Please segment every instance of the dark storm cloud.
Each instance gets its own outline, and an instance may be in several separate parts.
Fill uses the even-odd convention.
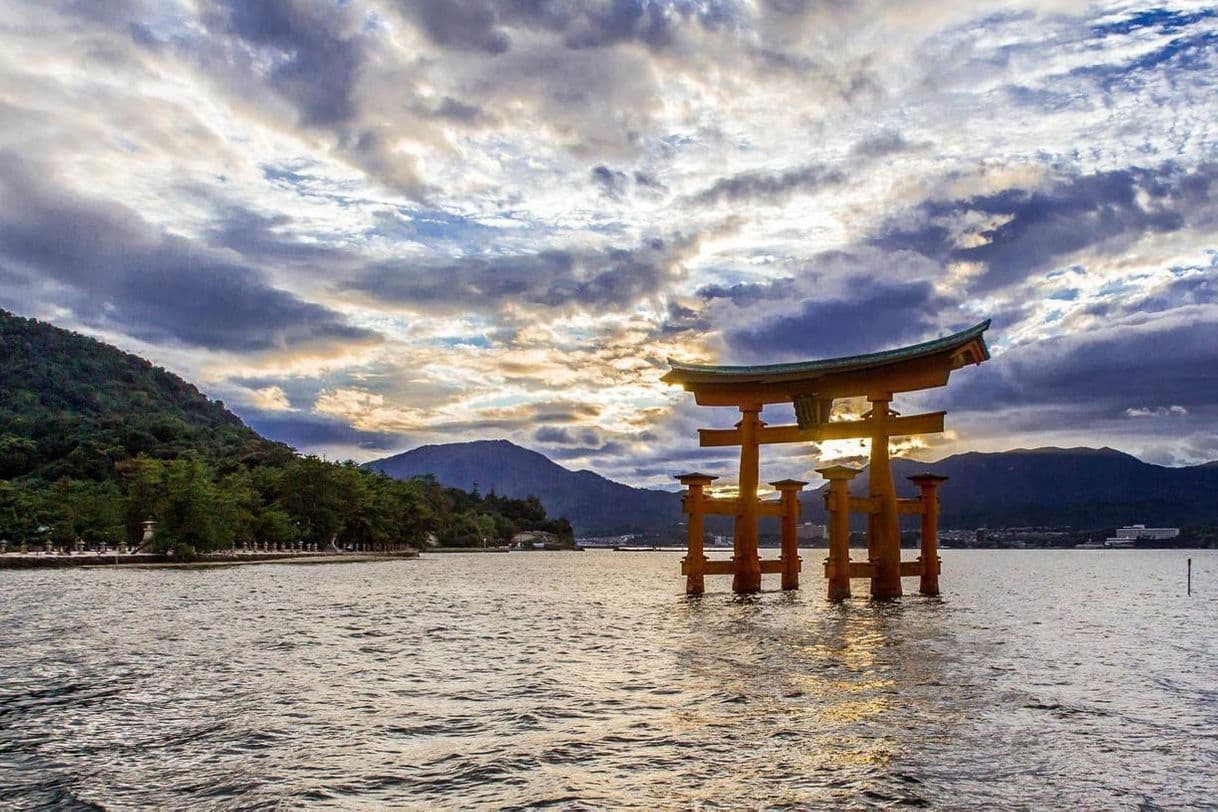
[[[240,206],[224,206],[216,223],[206,234],[208,244],[233,250],[249,261],[274,263],[278,265],[291,264],[316,264],[325,263],[332,273],[335,265],[348,265],[353,260],[348,252],[320,241],[300,241],[284,235],[279,229],[293,226],[293,218],[285,214],[265,215]]]
[[[1125,322],[1012,348],[969,374],[968,385],[950,388],[948,408],[983,411],[1025,408],[1037,410],[1029,414],[1029,428],[1037,428],[1036,421],[1052,420],[1038,413],[1056,414],[1060,423],[1039,425],[1041,429],[1057,428],[1077,419],[1080,411],[1096,418],[1123,418],[1128,410],[1182,407],[1189,411],[1213,411],[1218,399],[1218,324],[1210,311],[1193,310],[1167,314],[1140,324]]]
[[[705,315],[697,310],[683,305],[676,301],[669,301],[665,314],[664,320],[659,330],[659,335],[669,337],[685,333],[703,334],[713,329],[714,325]]]
[[[307,342],[365,343],[378,339],[375,333],[347,325],[338,313],[267,285],[257,270],[195,241],[161,232],[121,204],[85,198],[48,183],[46,174],[36,173],[19,157],[0,154],[0,256],[8,267],[23,270],[33,278],[57,285],[62,305],[70,307],[82,322],[152,341],[170,339],[210,348],[245,351],[285,348]]]
[[[417,24],[434,43],[451,48],[484,51],[490,53],[501,53],[507,50],[510,44],[508,36],[498,27],[499,21],[495,3],[478,0],[411,0],[400,4],[405,14]]]
[[[705,189],[692,195],[689,199],[693,204],[708,205],[756,200],[767,203],[780,203],[796,192],[813,192],[825,187],[839,184],[845,181],[845,173],[818,163],[794,168],[779,172],[763,171],[750,171],[719,179]]]
[[[846,297],[837,299],[819,298],[807,299],[796,314],[777,316],[745,328],[729,329],[725,334],[725,341],[735,355],[757,360],[778,361],[846,355],[879,350],[934,336],[939,327],[940,314],[952,307],[953,303],[936,295],[931,284],[923,281],[904,283],[859,279]]]
[[[789,296],[789,287],[793,278],[779,278],[763,283],[738,283],[730,285],[709,285],[698,289],[697,295],[705,301],[720,299],[729,300],[738,306],[744,307],[757,302],[779,300]]]
[[[466,103],[451,97],[445,97],[441,102],[431,113],[436,117],[448,121],[466,124],[472,124],[486,119],[487,115],[483,109],[475,105]]]
[[[1050,270],[1071,254],[1089,248],[1118,250],[1144,234],[1174,232],[1189,226],[1212,223],[1218,165],[1207,164],[1190,171],[1171,164],[1154,169],[1133,168],[1065,178],[1038,189],[1009,189],[998,193],[948,201],[928,201],[915,208],[912,227],[907,220],[890,222],[872,240],[873,245],[892,251],[911,250],[940,262],[980,262],[986,271],[974,282],[976,291],[986,291],[1023,279],[1031,273]],[[992,218],[994,225],[981,231],[982,244],[959,247],[957,225],[966,215]]]
[[[629,178],[624,172],[613,170],[603,165],[598,165],[591,170],[591,178],[606,196],[616,200],[620,199],[625,193]]]
[[[213,5],[212,22],[220,29],[254,47],[270,50],[276,54],[268,73],[270,84],[297,108],[305,125],[332,125],[349,121],[355,114],[353,95],[359,72],[365,58],[365,46],[359,34],[355,32],[350,13],[339,6],[299,0],[217,0]]]
[[[656,238],[629,249],[548,250],[535,253],[493,257],[467,257],[444,263],[382,263],[372,267],[341,288],[373,294],[378,300],[417,306],[478,310],[495,309],[508,304],[616,308],[630,305],[662,290],[678,274],[680,260],[692,241],[683,239],[667,240]]]

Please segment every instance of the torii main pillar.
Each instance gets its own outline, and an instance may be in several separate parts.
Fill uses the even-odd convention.
[[[760,419],[761,406],[757,404],[748,404],[741,407],[742,420],[737,424],[741,439],[741,447],[738,483],[739,493],[738,497],[739,507],[735,522],[733,559],[735,567],[733,577],[733,591],[737,593],[749,593],[759,591],[761,587],[761,566],[760,562],[757,493],[759,481],[759,431],[763,424]]]
[[[900,534],[896,495],[889,453],[889,439],[890,411],[891,393],[869,394],[871,434],[870,440],[869,491],[872,502],[871,526],[868,541],[869,559],[872,565],[871,594],[872,598],[887,599],[902,595]]]

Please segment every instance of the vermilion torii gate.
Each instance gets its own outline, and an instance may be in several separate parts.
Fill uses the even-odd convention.
[[[937,488],[944,478],[928,474],[910,478],[921,489],[919,498],[897,499],[889,456],[890,437],[943,431],[945,412],[901,416],[890,408],[894,394],[945,386],[952,371],[969,364],[979,364],[991,357],[982,335],[991,323],[987,320],[957,334],[916,345],[871,354],[805,362],[756,366],[705,366],[669,361],[671,369],[661,380],[691,390],[698,405],[737,407],[742,417],[734,429],[700,429],[701,447],[741,446],[737,498],[712,498],[703,491],[716,477],[695,473],[677,477],[687,488],[684,511],[688,514],[688,553],[683,563],[689,595],[703,593],[705,574],[731,574],[736,593],[758,592],[763,572],[781,572],[783,589],[797,588],[800,568],[796,550],[796,529],[799,512],[798,493],[806,483],[788,480],[771,483],[782,495],[779,502],[762,502],[757,498],[760,444],[859,439],[870,439],[869,497],[850,497],[847,484],[860,471],[839,465],[818,469],[831,485],[825,499],[829,514],[830,553],[825,569],[831,599],[848,597],[851,577],[870,577],[872,597],[887,598],[902,595],[901,576],[920,576],[923,594],[938,594]],[[735,516],[734,553],[731,561],[708,561],[703,553],[703,518],[707,513]],[[782,516],[782,554],[778,561],[761,561],[758,554],[758,518],[763,515]],[[922,554],[917,561],[901,562],[899,519],[901,513],[922,515]],[[848,548],[850,513],[868,514],[868,562],[850,562]],[[834,399],[865,396],[872,408],[859,420],[831,420]],[[798,425],[768,426],[759,419],[764,405],[784,402],[794,404]]]

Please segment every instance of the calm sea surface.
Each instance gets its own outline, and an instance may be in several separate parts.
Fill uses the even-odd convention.
[[[1218,551],[948,551],[943,552],[942,600],[908,596],[893,604],[827,604],[817,570],[824,551],[805,551],[804,590],[737,599],[723,577],[708,578],[708,595],[686,600],[676,554],[608,552],[433,556],[411,561],[320,566],[271,565],[225,569],[0,572],[0,807],[210,808],[401,807],[711,808],[928,805],[943,808],[1171,808],[1218,805]],[[1185,597],[1185,559],[1193,557],[1193,596]]]

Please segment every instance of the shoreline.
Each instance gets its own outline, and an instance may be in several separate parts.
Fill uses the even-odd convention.
[[[66,555],[39,553],[0,553],[0,570],[91,568],[158,569],[171,568],[202,568],[229,567],[262,564],[329,564],[352,563],[419,558],[419,551],[411,549],[396,552],[308,553],[261,553],[241,555],[226,555],[204,556],[189,561],[162,554],[137,553],[124,555],[85,553]]]

